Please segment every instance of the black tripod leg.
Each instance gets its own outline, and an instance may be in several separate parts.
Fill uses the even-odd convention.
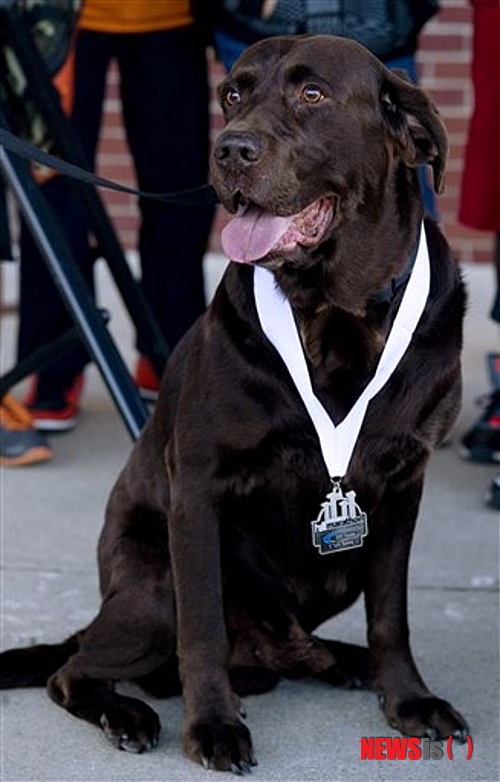
[[[48,206],[23,161],[11,158],[4,148],[0,147],[0,168],[7,184],[12,189],[27,224],[35,240],[66,306],[71,314],[92,357],[98,367],[116,405],[132,437],[136,440],[147,419],[147,410],[131,377],[93,301],[87,286],[75,261],[55,222]],[[5,126],[5,118],[0,106],[0,124]]]

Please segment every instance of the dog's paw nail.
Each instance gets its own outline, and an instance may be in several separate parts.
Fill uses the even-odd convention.
[[[458,743],[464,744],[467,740],[468,735],[469,737],[469,731],[467,726],[464,727],[456,730],[453,734],[453,739],[454,739],[460,742]]]
[[[141,754],[146,747],[138,742],[120,739],[119,749],[132,754]]]
[[[439,738],[439,734],[437,730],[431,727],[429,727],[425,730],[424,734],[424,737],[430,739],[431,741],[435,741]]]
[[[241,761],[238,763],[233,763],[231,766],[231,771],[236,774],[242,776],[240,775],[250,774],[252,771],[252,766],[257,764],[251,761],[247,762],[245,761]]]
[[[109,722],[105,713],[104,713],[100,716],[99,721],[101,728],[105,731],[109,729]]]

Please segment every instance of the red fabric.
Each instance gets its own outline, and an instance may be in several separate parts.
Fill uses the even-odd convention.
[[[480,2],[475,1],[473,15],[474,26],[472,68],[472,78],[474,89],[474,108],[470,123],[466,150],[459,211],[459,218],[462,223],[473,228],[500,232],[500,10],[498,1]]]

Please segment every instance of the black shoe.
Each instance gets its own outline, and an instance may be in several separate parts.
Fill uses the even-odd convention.
[[[473,461],[485,463],[500,463],[500,391],[495,391],[489,398],[483,414],[469,431],[462,438],[459,452],[462,457]]]
[[[500,476],[498,476],[492,481],[486,496],[486,504],[490,507],[494,509],[500,510]]]

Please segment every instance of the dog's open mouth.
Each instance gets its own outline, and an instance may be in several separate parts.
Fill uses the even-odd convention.
[[[291,251],[298,245],[306,247],[317,246],[322,240],[334,216],[334,198],[325,196],[314,201],[297,214],[286,216],[275,215],[259,207],[253,205],[242,208],[223,230],[221,236],[223,250],[229,259],[243,263],[250,263],[263,259],[272,253],[281,255]]]

